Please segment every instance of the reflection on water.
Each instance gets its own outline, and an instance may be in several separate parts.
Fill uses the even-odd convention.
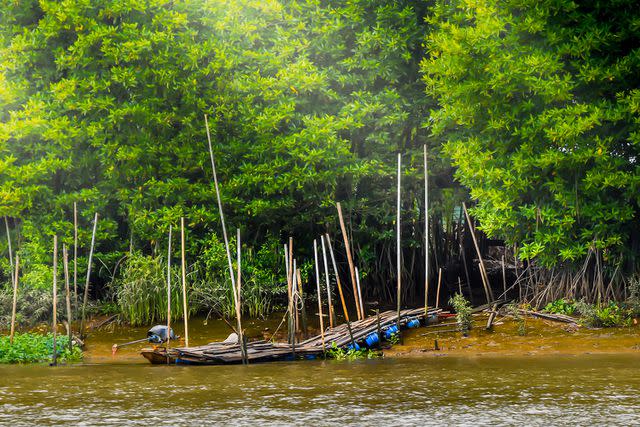
[[[449,356],[418,359],[387,359],[350,362],[314,361],[243,366],[172,367],[141,364],[112,364],[82,365],[52,368],[45,366],[0,366],[0,424],[43,424],[82,423],[97,425],[160,423],[164,425],[187,424],[253,424],[260,423],[329,425],[338,423],[367,425],[376,424],[407,425],[432,424],[507,425],[522,424],[533,425],[601,423],[623,425],[640,424],[640,357],[633,355],[584,355],[576,356],[466,358]]]

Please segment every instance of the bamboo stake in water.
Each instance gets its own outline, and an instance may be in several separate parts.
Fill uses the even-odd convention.
[[[19,275],[19,255],[16,255],[14,276],[13,283],[13,292],[12,313],[11,320],[10,339],[10,343],[13,344],[13,340],[15,331],[15,326],[17,303],[17,295]]]
[[[355,271],[357,288],[357,293],[360,304],[361,312],[361,318],[364,319],[365,317],[364,308],[361,289],[359,272],[357,267],[355,267]]]
[[[234,303],[238,305],[236,286],[229,243],[221,201],[221,197],[218,182],[216,169],[212,146],[210,133],[207,116],[206,114],[204,115],[205,121],[211,164],[219,211],[225,245],[226,254],[227,256],[228,266],[231,282],[232,293],[234,298]]]
[[[397,232],[397,236],[396,246],[397,252],[396,256],[397,272],[397,325],[399,331],[400,329],[401,294],[401,273],[402,269],[401,262],[401,209],[400,205],[401,199],[401,154],[398,152],[397,169],[397,216],[396,220]]]
[[[326,252],[324,240],[321,235],[321,243],[323,255],[323,262],[325,274],[325,279],[327,290],[328,301],[329,317],[330,328],[334,328],[334,318],[335,314],[334,309],[332,304],[330,280],[329,274],[327,257]]]
[[[364,317],[362,308],[359,301],[358,296],[356,278],[355,270],[349,242],[341,207],[339,201],[336,205],[338,213],[340,226],[343,238],[349,267],[350,275],[356,308],[358,320],[360,320]]]
[[[335,258],[330,239],[328,232],[325,236],[326,242],[328,247],[332,262],[332,264],[336,278],[337,285],[345,318],[347,325],[348,330],[352,343],[354,349],[356,348],[356,344],[352,332],[347,309],[343,293],[340,279]]]
[[[77,277],[77,271],[78,237],[78,225],[77,208],[77,204],[78,203],[74,202],[73,206],[74,212],[73,210],[74,230],[74,261],[73,278],[74,296],[74,300],[75,304],[74,307],[77,313],[78,307],[78,300]]]
[[[439,268],[438,271],[438,281],[437,288],[436,303],[435,308],[438,309],[439,307],[440,292],[441,286],[442,272],[442,268]]]
[[[307,330],[307,326],[306,309],[304,300],[304,296],[302,286],[301,272],[299,268],[298,268],[296,273],[297,275],[298,293],[300,298],[301,304],[301,312],[300,314],[301,318],[302,332],[304,337],[306,338]]]
[[[52,365],[55,366],[57,365],[57,344],[56,340],[57,336],[57,270],[58,252],[57,235],[54,235],[53,263],[53,315],[52,324],[53,342],[53,346]]]
[[[320,327],[321,337],[322,341],[322,345],[323,353],[325,350],[324,322],[323,320],[322,303],[320,285],[319,269],[318,264],[318,259],[317,242],[314,238],[313,244],[314,248],[314,260],[315,268],[316,282],[318,305],[318,312]]]
[[[11,272],[12,278],[11,276],[12,283],[14,280],[14,276],[13,278],[14,271],[13,256],[10,232],[7,215],[6,217],[5,215],[4,219],[6,231],[8,246],[9,257]]]
[[[71,307],[70,286],[69,274],[68,257],[68,253],[67,249],[66,244],[63,244],[63,266],[64,272],[65,290],[66,308],[67,312],[68,332],[68,341],[69,351],[73,350],[72,349],[72,328],[71,330],[72,322],[72,311]]]
[[[488,303],[494,300],[493,294],[490,285],[488,277],[484,263],[475,233],[474,227],[472,223],[466,207],[466,203],[463,203],[463,208],[470,232],[479,261],[480,272],[486,297]]]
[[[426,319],[428,308],[428,298],[429,276],[429,218],[428,209],[429,205],[428,192],[428,171],[427,148],[426,143],[423,147],[424,151],[424,173],[425,191],[424,195],[425,203],[425,301],[424,303],[425,317]]]
[[[91,243],[88,261],[87,268],[87,272],[85,284],[82,311],[81,325],[80,328],[81,334],[84,334],[86,315],[86,306],[88,302],[89,289],[90,283],[90,278],[92,262],[93,254],[94,250],[98,219],[98,213],[96,212],[94,217],[94,221],[92,235]]]
[[[238,332],[238,336],[241,353],[243,364],[248,364],[248,357],[246,349],[246,345],[244,339],[244,335],[242,330],[241,319],[241,249],[241,237],[240,230],[238,227],[237,232],[237,288],[236,307],[236,312]]]
[[[168,365],[170,362],[169,353],[171,333],[171,259],[172,251],[171,247],[172,243],[172,226],[170,223],[169,228],[168,244],[167,259],[167,339],[165,349],[166,347],[166,359]]]
[[[184,320],[185,346],[189,347],[188,320],[187,294],[186,277],[186,270],[185,247],[185,238],[184,217],[181,217],[181,265],[182,283],[183,305]]]

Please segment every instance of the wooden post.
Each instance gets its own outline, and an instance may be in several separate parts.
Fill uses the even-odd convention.
[[[325,274],[325,279],[327,290],[328,301],[329,317],[330,328],[334,328],[334,318],[335,314],[334,309],[332,304],[330,280],[329,274],[327,257],[325,245],[323,237],[321,235],[321,243],[323,255],[323,262]]]
[[[354,298],[356,304],[356,308],[358,320],[364,319],[363,311],[360,305],[358,296],[355,270],[349,242],[347,234],[344,220],[340,203],[338,202],[336,205],[338,213],[340,225],[341,230],[345,246],[350,273]]]
[[[218,184],[217,175],[213,152],[209,128],[207,116],[206,114],[204,115],[205,121],[211,164],[219,211],[225,245],[226,255],[227,253],[228,266],[231,282],[232,293],[234,298],[234,303],[238,305],[237,297],[237,293],[232,261],[229,244],[221,201],[221,197]]]
[[[466,207],[466,203],[463,203],[463,208],[464,212],[468,225],[472,238],[476,252],[478,257],[482,281],[488,303],[494,300],[493,294],[490,285],[488,277],[484,263],[478,243],[475,235],[475,231]]]
[[[168,248],[167,257],[167,339],[165,347],[166,351],[166,356],[167,364],[171,363],[170,362],[169,351],[170,346],[171,328],[171,262],[172,248],[171,250],[172,242],[172,225],[169,224]]]
[[[77,272],[78,238],[78,223],[77,208],[77,204],[78,203],[74,202],[73,206],[74,212],[73,210],[74,230],[74,263],[73,278],[74,296],[74,300],[75,304],[74,307],[77,313],[78,307],[78,300],[77,277]]]
[[[11,273],[11,279],[13,283],[15,281],[13,275],[15,271],[14,270],[13,256],[10,232],[7,215],[6,217],[5,215],[4,219],[6,231],[8,246],[9,257]]]
[[[287,288],[288,299],[287,312],[288,342],[292,344],[292,328],[293,324],[292,309],[292,278],[290,273],[291,269],[289,253],[290,252],[286,243],[284,246],[285,270],[286,270]],[[293,246],[292,245],[292,239],[290,236],[289,243],[289,247]]]
[[[402,285],[401,276],[402,269],[401,262],[401,153],[398,153],[397,168],[397,216],[396,221],[397,235],[396,246],[397,252],[396,256],[397,272],[397,325],[399,331],[400,329],[401,294],[401,283]]]
[[[11,320],[10,339],[10,343],[13,344],[13,340],[15,331],[15,326],[17,303],[17,295],[19,275],[19,255],[16,255],[15,266],[15,270],[13,274],[14,278],[13,279],[13,294],[12,313]]]
[[[325,236],[326,242],[328,247],[332,262],[332,264],[336,278],[337,285],[345,318],[350,337],[353,345],[354,349],[356,344],[352,332],[349,317],[343,293],[340,279],[335,258],[330,239],[328,232]]]
[[[324,325],[322,307],[322,302],[320,286],[320,274],[319,272],[318,259],[317,242],[314,238],[313,244],[314,250],[314,259],[316,282],[317,293],[318,305],[318,312],[323,352],[325,351],[325,346]]]
[[[292,302],[295,315],[294,317],[295,321],[295,332],[296,334],[300,332],[300,322],[298,309],[297,302],[297,296],[299,296],[297,289],[298,289],[298,282],[299,280],[297,274],[298,269],[297,266],[297,261],[295,258],[293,261],[293,268],[292,273],[293,277],[292,286],[292,296],[293,294]],[[294,336],[294,342],[296,337],[298,336]]]
[[[359,272],[357,267],[355,267],[355,271],[357,287],[357,294],[361,311],[361,318],[364,319],[365,317],[364,308],[361,289]]]
[[[428,194],[428,170],[427,147],[425,143],[423,147],[424,167],[424,173],[425,191],[424,195],[425,203],[425,288],[425,300],[424,305],[425,315],[425,319],[427,319],[428,305],[429,271],[429,218],[428,209],[429,205]]]
[[[241,353],[243,364],[248,364],[248,358],[241,321],[241,281],[242,277],[241,274],[242,270],[241,265],[241,235],[240,230],[241,229],[237,228],[237,286],[236,309],[237,324],[238,332],[238,336]]]
[[[96,235],[98,219],[98,213],[96,212],[94,217],[94,221],[92,235],[91,243],[88,261],[87,268],[87,272],[85,284],[84,293],[80,331],[81,334],[84,334],[86,315],[86,306],[88,302],[89,289],[90,283],[90,278],[92,262],[93,255],[95,244]]]
[[[184,217],[181,217],[181,268],[182,282],[183,306],[184,320],[185,346],[189,347],[188,320],[187,294],[186,277],[186,273],[185,242],[185,238]]]
[[[63,244],[63,265],[64,273],[66,305],[68,327],[69,351],[73,350],[72,349],[72,311],[71,307],[70,286],[69,274],[68,257],[68,253],[67,249],[66,244]]]
[[[306,309],[304,301],[304,296],[302,286],[301,272],[299,268],[296,270],[297,278],[298,292],[301,303],[301,322],[302,332],[305,338],[307,333],[307,326]]]
[[[58,250],[57,235],[54,235],[53,262],[53,313],[52,318],[53,348],[52,363],[53,367],[57,365],[57,345],[56,341],[57,335],[57,272]]]
[[[442,272],[442,268],[439,268],[438,273],[438,281],[437,288],[436,303],[435,308],[438,309],[439,307],[439,303],[441,284]]]

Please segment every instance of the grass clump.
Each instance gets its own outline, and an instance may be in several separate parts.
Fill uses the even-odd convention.
[[[326,351],[327,358],[338,360],[346,360],[351,361],[359,359],[371,359],[381,357],[381,353],[377,351],[372,350],[368,348],[362,348],[358,349],[352,348],[338,348],[334,342],[331,348]]]
[[[517,329],[518,335],[522,336],[526,336],[526,321],[525,317],[521,314],[519,305],[512,303],[507,305],[507,309],[508,313],[512,316],[517,325]]]
[[[449,300],[449,304],[455,309],[456,313],[456,320],[459,328],[463,336],[467,336],[469,331],[472,329],[472,307],[470,303],[466,299],[462,294],[456,294]]]
[[[10,344],[10,336],[0,336],[0,363],[5,364],[51,362],[53,357],[53,336],[51,333],[44,335],[28,333],[14,335],[14,344]],[[57,360],[64,362],[77,362],[82,360],[83,354],[81,348],[73,344],[71,351],[69,348],[69,339],[67,335],[57,336]]]

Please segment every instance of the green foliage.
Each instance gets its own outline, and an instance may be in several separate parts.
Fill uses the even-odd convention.
[[[628,288],[629,294],[627,301],[626,300],[631,317],[640,317],[640,278],[637,276],[632,276],[630,279]]]
[[[610,327],[621,326],[629,323],[628,313],[624,309],[614,302],[610,302],[605,305],[593,304],[589,304],[583,301],[576,302],[576,311],[580,314],[582,323],[590,327]]]
[[[453,297],[450,298],[449,303],[453,307],[456,312],[456,319],[458,327],[463,335],[467,336],[468,332],[472,329],[472,307],[469,301],[461,294],[456,293]]]
[[[382,357],[381,356],[382,353],[366,348],[362,348],[358,349],[352,348],[349,349],[345,348],[338,348],[334,342],[331,348],[326,351],[327,358],[344,361],[343,360],[351,361],[359,359],[370,359]]]
[[[639,136],[640,58],[635,50],[640,12],[635,1],[574,2],[569,0],[554,1],[486,0],[475,2],[456,0],[438,2],[428,20],[434,31],[427,36],[428,55],[421,64],[428,94],[438,99],[439,108],[433,109],[428,123],[436,134],[447,138],[445,150],[457,168],[456,178],[468,188],[477,204],[472,212],[488,235],[519,244],[521,259],[535,259],[547,266],[582,262],[590,247],[602,250],[606,261],[616,263],[621,256],[636,261],[638,218],[638,184],[640,177],[637,166]]]
[[[19,288],[16,309],[16,324],[20,326],[32,326],[39,322],[49,321],[51,319],[52,307],[52,292],[50,290],[45,290],[37,288],[25,288]],[[0,289],[0,329],[9,329],[11,318],[13,298],[13,292],[12,287],[7,286]],[[63,299],[59,297],[59,302],[58,313],[63,313],[66,317],[66,310]]]
[[[48,362],[52,360],[53,352],[53,334],[42,335],[30,333],[23,334],[15,334],[13,344],[10,344],[10,336],[0,336],[0,363],[29,363]],[[69,346],[68,336],[64,335],[58,335],[56,340],[57,352],[57,359],[61,362],[76,362],[81,361],[83,356],[81,348],[74,344],[70,351]]]
[[[543,311],[553,314],[573,315],[576,310],[576,303],[573,301],[568,301],[564,299],[559,299],[548,304],[544,307]]]

